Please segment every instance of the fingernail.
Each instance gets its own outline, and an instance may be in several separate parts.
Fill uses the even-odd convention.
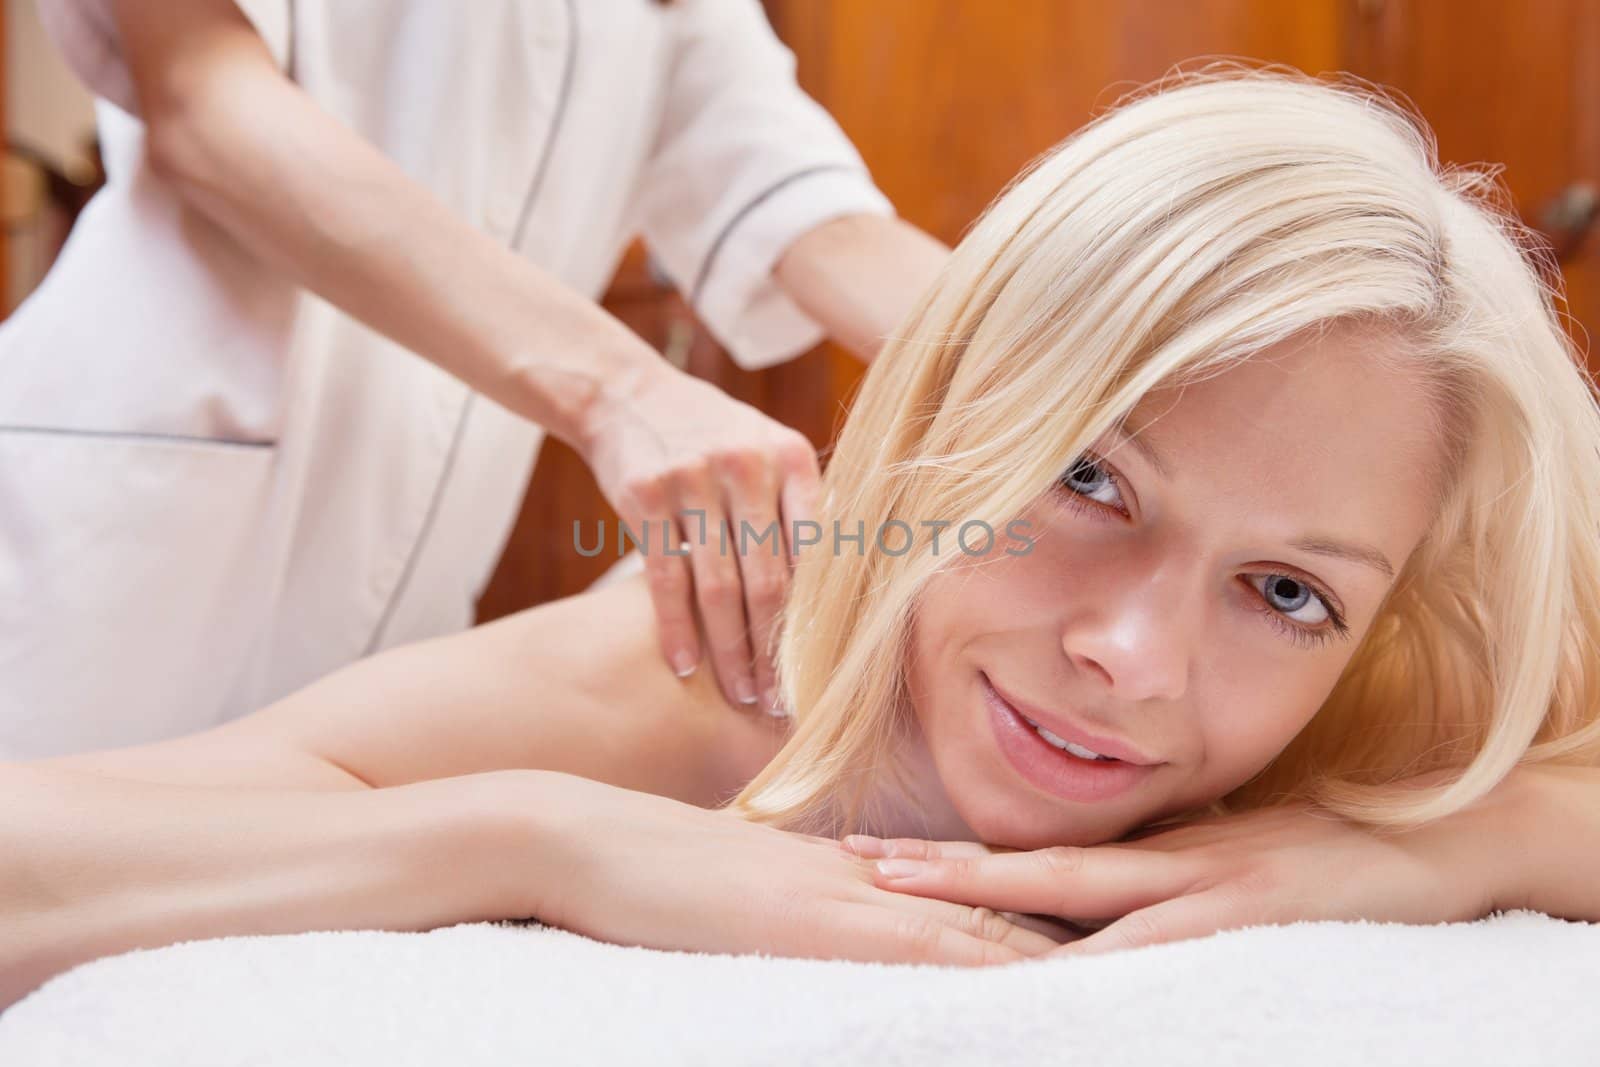
[[[745,678],[739,678],[735,685],[735,692],[739,703],[747,705],[756,703],[757,695],[753,683]]]
[[[769,687],[763,691],[762,697],[763,705],[768,715],[774,718],[789,718],[789,710],[781,703],[776,687]]]
[[[886,878],[895,879],[914,877],[924,872],[926,865],[921,861],[897,858],[880,860],[876,865],[878,872]]]
[[[848,835],[840,843],[860,858],[872,859],[886,856],[885,843],[880,839],[865,835]]]
[[[697,663],[692,653],[686,650],[680,650],[673,655],[671,662],[677,677],[684,678],[694,673],[697,667]]]

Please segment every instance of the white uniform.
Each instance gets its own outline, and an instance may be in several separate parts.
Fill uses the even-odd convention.
[[[465,626],[508,534],[541,432],[271,272],[181,201],[145,164],[130,83],[107,0],[41,0],[42,14],[73,65],[97,93],[109,184],[90,204],[45,283],[0,330],[0,758],[40,756],[175,736],[248,712],[365,653]],[[331,113],[370,141],[461,215],[585,294],[600,295],[628,242],[638,233],[741,365],[763,367],[810,347],[821,333],[770,281],[770,267],[792,239],[833,216],[891,210],[837,126],[794,85],[792,57],[773,36],[754,0],[332,0],[253,0],[242,4],[283,69]]]

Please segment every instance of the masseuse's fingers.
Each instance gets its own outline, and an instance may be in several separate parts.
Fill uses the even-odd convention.
[[[780,453],[780,468],[783,479],[779,494],[785,544],[792,562],[805,543],[816,544],[820,539],[820,532],[811,528],[817,525],[816,517],[821,490],[821,475],[816,453],[803,437],[796,444]]]
[[[745,613],[748,623],[754,681],[761,707],[770,714],[779,714],[772,644],[778,630],[790,565],[786,555],[779,517],[778,474],[760,455],[739,454],[723,458],[718,469],[729,499],[732,550],[742,578]]]
[[[693,607],[693,587],[688,559],[681,552],[683,532],[673,512],[672,502],[661,485],[654,484],[639,489],[630,500],[635,514],[621,516],[625,523],[636,522],[645,541],[641,553],[656,620],[661,649],[668,663],[680,678],[693,673],[700,661],[701,653]],[[661,539],[659,544],[653,539],[659,534]]]
[[[754,705],[758,698],[752,673],[741,576],[736,553],[736,541],[730,538],[722,488],[712,470],[702,467],[685,473],[680,482],[680,511],[688,536],[695,592],[715,668],[726,700],[735,707]]]
[[[1085,847],[1059,846],[1040,850],[926,860],[901,857],[881,859],[875,865],[874,883],[886,889],[1008,911],[1054,915],[1066,918],[1103,918],[1120,916],[1186,893],[1206,874],[1196,856],[1108,846]]]

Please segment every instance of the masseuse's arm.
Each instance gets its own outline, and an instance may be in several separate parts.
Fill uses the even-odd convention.
[[[880,891],[836,846],[706,809],[742,786],[782,743],[782,725],[762,717],[728,715],[713,682],[701,675],[681,685],[655,653],[647,590],[633,580],[450,636],[365,659],[256,714],[186,739],[0,769],[0,1008],[69,966],[106,955],[194,938],[336,929],[422,929],[465,921],[533,916],[604,940],[672,949],[972,964],[1009,961],[1054,945],[987,912]]]
[[[843,217],[817,226],[795,241],[779,260],[774,275],[789,296],[813,319],[829,324],[832,337],[862,358],[871,358],[933,282],[949,256],[949,249],[936,239],[899,218],[864,214]]]
[[[382,154],[328,114],[277,69],[263,41],[231,0],[118,0],[115,6],[123,51],[131,70],[151,162],[188,203],[266,263],[510,409],[543,425],[582,453],[610,502],[633,529],[656,528],[686,509],[764,529],[811,518],[818,474],[815,452],[803,436],[666,363],[642,340],[592,302],[459,218]],[[709,657],[730,704],[754,704],[773,688],[768,639],[788,576],[783,555],[757,552],[735,561],[714,536],[693,541],[689,556],[647,555],[664,657],[684,674]],[[839,332],[861,335],[861,315],[836,298],[810,297],[824,325],[840,314]],[[697,605],[711,641],[704,657],[694,621]],[[828,285],[802,281],[808,292],[828,292]]]

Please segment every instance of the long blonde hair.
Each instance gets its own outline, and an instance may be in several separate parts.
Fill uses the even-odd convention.
[[[873,551],[871,534],[890,519],[1006,524],[1043,495],[1073,459],[1156,387],[1205,376],[1300,332],[1354,320],[1392,332],[1434,389],[1449,462],[1437,516],[1325,704],[1305,730],[1262,772],[1209,810],[1230,811],[1302,797],[1372,827],[1413,827],[1472,803],[1524,759],[1600,763],[1596,668],[1600,633],[1600,423],[1592,385],[1556,317],[1554,295],[1524,253],[1526,234],[1500,206],[1491,173],[1440,167],[1427,128],[1371,89],[1281,71],[1207,70],[1143,91],[1052,149],[1012,183],[962,241],[939,279],[871,366],[826,474],[823,525],[864,523],[870,545],[860,554],[813,550],[798,562],[778,653],[783,694],[796,716],[794,735],[776,759],[734,800],[734,809],[760,821],[847,827],[906,713],[905,645],[919,590],[952,553]],[[1404,777],[1445,770],[1429,788],[1402,787]]]

